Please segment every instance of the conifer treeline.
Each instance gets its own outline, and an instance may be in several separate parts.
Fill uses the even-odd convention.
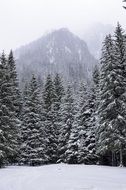
[[[126,48],[125,35],[120,25],[118,24],[113,38],[110,34],[107,36],[103,45],[100,72],[97,66],[94,68],[93,79],[89,87],[86,83],[82,82],[76,86],[78,90],[74,91],[71,84],[65,85],[58,73],[54,76],[48,75],[42,87],[34,74],[29,82],[26,82],[23,92],[20,92],[17,76],[15,62],[12,51],[10,53],[8,58],[3,52],[0,59],[0,166],[4,165],[17,163],[21,165],[38,165],[62,162],[72,164],[91,164],[122,165],[126,165],[126,81]]]

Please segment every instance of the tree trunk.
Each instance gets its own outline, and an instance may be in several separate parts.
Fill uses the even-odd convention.
[[[115,163],[115,153],[116,152],[112,151],[112,166],[113,166],[117,165]]]
[[[123,159],[122,148],[122,144],[120,147],[120,165],[118,166],[123,167]]]

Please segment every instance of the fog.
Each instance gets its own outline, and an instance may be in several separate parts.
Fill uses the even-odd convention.
[[[82,34],[86,30],[93,24],[99,22],[105,24],[110,24],[115,26],[118,20],[125,29],[126,23],[125,21],[126,17],[126,11],[121,7],[125,4],[120,0],[0,0],[0,22],[1,26],[0,33],[0,50],[8,51],[10,49],[14,49],[20,46],[28,43],[40,37],[48,31],[63,27],[67,27],[73,32],[77,34]]]

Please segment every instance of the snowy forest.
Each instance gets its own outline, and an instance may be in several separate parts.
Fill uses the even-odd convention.
[[[34,166],[48,164],[64,163],[73,164],[90,164],[118,166],[126,166],[126,35],[120,24],[118,22],[114,35],[108,34],[103,43],[101,59],[99,61],[99,65],[95,65],[91,81],[80,81],[75,88],[71,82],[66,81],[60,74],[50,75],[43,81],[38,80],[38,76],[33,73],[30,81],[25,81],[24,88],[20,88],[14,55],[11,50],[8,56],[3,52],[0,58],[0,167],[3,167],[7,165],[25,165]]]

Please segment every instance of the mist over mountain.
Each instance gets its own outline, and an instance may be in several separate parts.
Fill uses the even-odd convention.
[[[112,34],[114,30],[114,27],[113,26],[108,24],[109,25],[105,25],[101,23],[96,23],[93,25],[85,31],[83,35],[81,35],[83,39],[84,39],[87,44],[90,51],[95,57],[97,59],[99,59],[101,56],[101,52],[102,44],[106,36],[107,35],[111,33]]]
[[[20,48],[15,51],[16,60],[18,73],[21,80],[25,80],[29,78],[30,77],[32,73],[37,74],[41,79],[45,78],[48,74],[60,73],[66,80],[76,80],[76,81],[84,79],[86,80],[90,79],[94,65],[97,64],[97,61],[89,51],[86,42],[85,42],[65,28],[61,28],[63,29],[56,30],[50,33],[45,35],[39,39],[27,45]]]

